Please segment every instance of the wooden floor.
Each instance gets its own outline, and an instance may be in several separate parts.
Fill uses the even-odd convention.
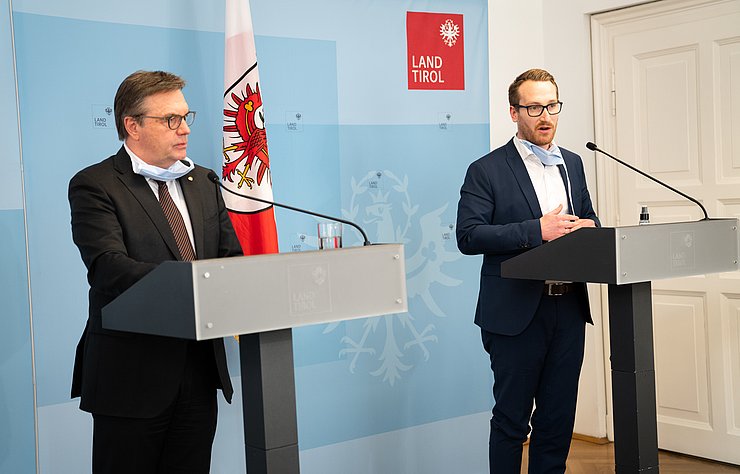
[[[614,473],[614,443],[600,444],[573,439],[567,465],[566,473],[573,474],[602,474]],[[711,474],[740,473],[740,466],[714,462],[689,456],[663,451],[659,451],[659,458],[660,473]],[[527,473],[527,446],[525,446],[522,469],[521,473]]]

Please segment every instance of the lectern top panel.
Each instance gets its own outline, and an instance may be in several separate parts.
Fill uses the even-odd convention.
[[[525,252],[502,263],[502,276],[509,278],[544,280],[579,281],[615,284],[625,284],[739,270],[738,262],[740,254],[740,234],[738,230],[738,219],[731,218],[676,223],[656,224],[610,228],[584,228]]]
[[[408,311],[403,246],[399,244],[383,244],[370,246],[318,251],[273,254],[182,262],[164,262],[104,309],[103,324],[105,328],[201,340],[240,334],[254,333]],[[170,301],[149,297],[164,284],[168,285]]]
[[[694,222],[659,224],[620,227],[616,228],[618,265],[617,272],[617,283],[622,284],[724,272],[738,270],[738,260],[739,244],[737,219],[712,219]]]

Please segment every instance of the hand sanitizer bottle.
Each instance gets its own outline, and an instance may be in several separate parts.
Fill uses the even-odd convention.
[[[649,218],[648,206],[642,206],[639,218],[639,225],[643,225],[648,224],[650,223]]]

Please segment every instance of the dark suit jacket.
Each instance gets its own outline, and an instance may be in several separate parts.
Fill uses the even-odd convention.
[[[539,219],[543,214],[528,173],[513,140],[474,162],[468,167],[458,206],[456,235],[459,249],[464,254],[483,254],[480,288],[474,323],[489,332],[505,335],[517,335],[525,329],[532,319],[542,297],[543,281],[507,279],[500,276],[500,263],[542,243]],[[588,192],[581,157],[560,147],[569,174],[574,209],[572,213],[581,218],[593,219],[599,225]],[[585,320],[591,322],[588,300],[584,283],[581,295]]]
[[[73,239],[88,270],[89,294],[89,315],[86,328],[77,347],[71,397],[81,396],[80,408],[94,414],[144,418],[159,414],[175,399],[185,366],[188,340],[139,334],[103,329],[100,309],[164,261],[180,259],[174,237],[158,201],[144,177],[133,173],[130,157],[122,146],[117,154],[76,174],[70,182],[69,196]],[[179,181],[191,220],[197,258],[211,258],[241,255],[241,249],[231,224],[219,189],[207,177],[208,169],[198,166]],[[233,392],[227,368],[223,339],[212,340],[218,374],[214,375],[229,402]]]

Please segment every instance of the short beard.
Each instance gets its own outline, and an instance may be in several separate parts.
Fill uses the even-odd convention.
[[[537,139],[536,131],[530,134],[522,134],[522,138],[536,145],[547,149],[554,139],[554,128],[552,134],[548,141],[543,142],[541,139]]]

